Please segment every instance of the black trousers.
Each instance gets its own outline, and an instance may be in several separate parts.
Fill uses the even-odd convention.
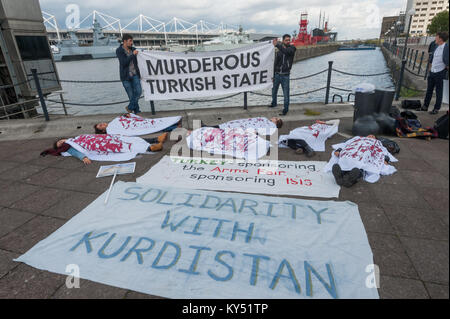
[[[292,149],[296,150],[300,148],[304,148],[309,145],[302,139],[288,139],[286,145]]]
[[[427,90],[423,108],[428,109],[433,93],[435,87],[436,89],[436,102],[434,108],[435,110],[439,110],[441,107],[443,96],[443,82],[446,77],[447,70],[445,68],[443,71],[437,72],[436,73],[430,72],[427,81]]]

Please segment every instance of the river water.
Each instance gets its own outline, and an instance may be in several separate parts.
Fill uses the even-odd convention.
[[[372,74],[388,72],[389,70],[380,49],[374,50],[350,51],[338,51],[325,55],[297,62],[293,66],[291,72],[291,78],[295,78],[313,74],[328,68],[328,61],[333,61],[333,68],[345,72],[357,74]],[[119,67],[117,58],[64,62],[55,62],[61,80],[119,80]],[[128,100],[127,95],[121,83],[88,84],[82,83],[68,83],[62,82],[65,102],[88,104],[102,103],[101,104]],[[155,101],[155,111],[235,106],[243,106],[243,94],[221,101],[199,102]],[[393,84],[390,74],[371,77],[356,77],[333,72],[332,76],[331,85],[338,88],[350,89],[362,82],[373,83],[378,89],[390,88]],[[306,92],[326,86],[327,78],[327,71],[314,77],[302,80],[292,81],[290,87],[291,95]],[[123,112],[128,103],[123,103],[118,105],[96,106],[68,106],[68,114],[79,115],[115,113]],[[304,95],[291,97],[291,103],[322,102],[325,98],[325,89],[317,92]],[[248,105],[270,105],[271,97],[248,94]],[[140,109],[145,112],[150,112],[150,103],[140,99]],[[335,93],[343,95],[345,102],[349,93],[331,89],[330,94],[330,100]],[[62,113],[51,105],[49,107],[52,113]],[[258,92],[265,94],[271,94],[271,89]],[[282,105],[283,97],[278,97],[278,106]],[[280,86],[279,95],[283,92]]]

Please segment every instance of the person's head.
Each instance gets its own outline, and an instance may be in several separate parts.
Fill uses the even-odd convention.
[[[106,134],[106,129],[108,125],[109,124],[104,122],[102,123],[98,123],[94,125],[95,134]]]
[[[368,135],[367,137],[372,139],[376,139],[376,136],[374,135]]]
[[[129,34],[123,34],[122,41],[124,46],[128,48],[131,48],[133,44],[133,37]]]
[[[288,34],[284,34],[282,38],[282,41],[285,46],[286,44],[286,46],[290,44],[291,40],[291,36]]]
[[[273,117],[269,120],[272,122],[277,125],[276,126],[279,130],[282,127],[283,123],[281,119],[277,117]]]
[[[58,140],[54,142],[53,147],[53,149],[57,150],[55,149],[59,148],[66,142],[67,138],[61,138],[63,139],[58,139]]]
[[[437,33],[435,38],[436,44],[441,45],[447,41],[449,36],[448,37],[448,32],[446,32],[442,31],[444,32],[439,32]]]

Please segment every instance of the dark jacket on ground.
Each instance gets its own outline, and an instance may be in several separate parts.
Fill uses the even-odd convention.
[[[448,42],[446,42],[444,47],[443,56],[443,61],[444,63],[448,68],[449,64],[449,47]],[[438,46],[435,42],[434,40],[433,42],[431,42],[428,49],[429,57],[429,62],[432,63],[433,57],[435,51]]]
[[[140,72],[138,66],[136,55],[132,54],[131,56],[127,56],[127,54],[125,50],[121,44],[116,50],[116,55],[119,60],[119,68],[120,80],[122,81],[126,81],[130,80],[129,73],[129,66],[131,61],[133,61],[136,71],[137,74],[140,78]],[[132,46],[131,51],[132,53],[137,48],[133,47]]]
[[[278,49],[275,58],[274,72],[277,73],[287,75],[289,74],[293,64],[296,50],[295,46],[289,45],[286,47],[282,44],[277,44],[276,46]]]

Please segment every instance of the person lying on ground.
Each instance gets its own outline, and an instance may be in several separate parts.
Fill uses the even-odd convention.
[[[305,126],[297,128],[293,130],[287,135],[281,135],[278,142],[280,147],[289,147],[293,148],[288,144],[295,145],[296,142],[289,142],[289,140],[303,140],[302,144],[307,145],[314,151],[325,152],[325,141],[332,136],[337,133],[340,121],[338,118],[337,120],[323,121],[318,120],[313,124],[309,126]]]
[[[202,125],[202,127],[208,127],[219,128],[224,130],[227,129],[231,129],[240,128],[244,130],[251,129],[257,130],[267,129],[270,136],[283,126],[283,122],[280,118],[276,117],[272,117],[270,120],[266,118],[262,117],[257,117],[255,118],[240,119],[226,122],[218,125],[212,126]]]
[[[338,185],[347,187],[351,187],[361,178],[370,183],[374,183],[378,181],[381,175],[390,175],[396,172],[396,168],[388,164],[392,162],[397,162],[397,160],[382,144],[373,134],[366,137],[356,136],[343,143],[332,145],[333,149],[332,156],[330,160],[324,168],[325,172],[332,172]]]
[[[255,160],[260,158],[267,154],[270,144],[268,141],[261,137],[252,129],[245,130],[241,128],[224,129],[209,127],[203,127],[192,131],[188,131],[186,141],[189,148],[198,151],[204,151],[214,155],[226,155],[238,158],[244,158],[250,160]]]
[[[126,161],[132,159],[138,154],[143,154],[147,152],[155,152],[163,150],[163,142],[167,139],[168,133],[164,133],[156,138],[148,139],[144,139],[137,137],[128,137],[119,135],[99,134],[90,134],[82,135],[72,138],[63,138],[54,142],[53,147],[42,152],[40,155],[45,156],[49,154],[55,156],[72,156],[78,158],[86,164],[91,164],[91,160],[102,161]]]
[[[181,116],[159,118],[153,119],[144,118],[135,114],[128,113],[116,118],[109,123],[104,122],[95,124],[94,126],[95,134],[119,134],[127,136],[135,136],[151,134],[157,132],[169,132],[181,126],[182,118]]]

